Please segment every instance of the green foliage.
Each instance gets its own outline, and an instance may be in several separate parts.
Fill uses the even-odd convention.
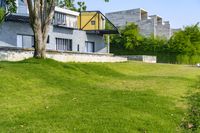
[[[85,2],[77,2],[77,3],[79,7],[77,10],[77,11],[81,12],[82,11],[86,11],[87,10],[87,6],[86,6]]]
[[[187,130],[187,132],[191,132],[198,133],[200,132],[200,90],[199,92],[200,87],[200,83],[199,80],[195,86],[196,88],[195,92],[194,90],[191,95],[187,97],[188,101],[189,109],[188,107],[188,111],[185,116],[185,117],[182,121],[182,122],[181,126]]]
[[[120,29],[120,36],[116,35],[112,37],[111,41],[113,41],[110,43],[117,44],[122,44],[128,49],[135,49],[138,45],[139,47],[141,40],[142,42],[142,37],[139,33],[139,31],[138,26],[133,23],[129,23],[131,24],[126,25],[124,28]]]
[[[165,38],[151,36],[149,37],[142,37],[139,33],[137,26],[132,24],[132,26],[127,25],[124,29],[121,30],[122,35],[120,36],[115,35],[114,37],[111,37],[111,51],[117,54],[124,54],[118,52],[127,51],[126,53],[131,54],[136,54],[154,55],[158,56],[159,62],[166,63],[175,63],[194,64],[200,61],[200,29],[199,24],[194,25],[185,27],[184,29],[178,32],[177,32],[168,40]],[[117,50],[117,49],[121,49],[122,50]],[[165,56],[166,57],[161,57],[161,56]]]
[[[189,64],[190,63],[190,59],[188,55],[178,55],[177,58],[177,63],[182,64],[180,63]]]
[[[74,0],[58,0],[58,6],[64,8],[64,7],[70,10],[72,10],[76,11],[77,10],[74,3]]]
[[[193,26],[188,26],[183,29],[185,30],[182,30],[174,34],[171,38],[169,42],[169,46],[172,51],[177,52],[181,54],[192,56],[193,55],[200,55],[200,31],[199,24],[197,24]]]
[[[150,36],[152,37],[144,37],[143,41],[141,43],[141,47],[137,49],[140,50],[141,50],[145,52],[148,51],[152,51],[150,52],[155,54],[161,52],[165,50],[167,51],[167,40],[165,38]]]
[[[3,133],[11,132],[12,133],[25,133],[29,132],[42,133],[50,132],[55,133],[101,133],[105,132],[112,133],[142,133],[146,132],[155,133],[170,133],[181,132],[179,126],[184,115],[187,112],[186,107],[187,101],[183,97],[188,96],[188,90],[193,91],[193,87],[200,72],[198,68],[180,65],[149,64],[137,62],[115,63],[62,63],[51,60],[44,60],[31,59],[19,62],[0,62],[0,131]]]
[[[4,19],[5,11],[3,8],[0,8],[0,25],[2,23]]]
[[[16,12],[17,8],[16,4],[16,0],[6,0],[7,11],[8,13],[12,13]]]
[[[67,7],[65,8],[72,10],[81,12],[79,11],[86,11],[87,9],[86,3],[83,1],[78,1],[77,3],[78,9],[75,4],[75,0],[58,0],[57,6],[58,5],[60,7]],[[109,2],[109,0],[104,0],[105,2]]]
[[[16,11],[16,7],[17,9],[16,5],[15,0],[6,0],[5,3],[6,4],[2,6],[4,7],[0,7],[0,25],[4,20],[5,16],[9,13],[17,12]]]

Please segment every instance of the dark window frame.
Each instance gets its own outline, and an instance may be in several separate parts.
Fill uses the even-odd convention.
[[[73,44],[72,39],[62,38],[56,38],[56,50],[61,51],[71,51],[74,49],[72,48]]]
[[[91,43],[92,43],[93,46],[92,53],[94,53],[96,49],[95,48],[95,42],[89,41],[85,41],[85,45],[87,45],[87,53],[88,51],[88,44]]]
[[[33,43],[32,41],[33,44],[31,44],[31,47],[34,48],[34,42],[35,44],[34,39],[34,35],[26,34],[17,34],[18,37],[18,35],[22,36],[22,48],[26,48],[25,47],[23,40],[24,37],[32,37],[33,41],[32,39]]]
[[[96,25],[96,21],[92,20],[94,21],[91,21],[91,25]]]

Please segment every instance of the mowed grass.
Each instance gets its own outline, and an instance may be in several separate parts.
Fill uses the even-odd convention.
[[[183,132],[180,126],[188,110],[188,102],[186,97],[197,91],[200,73],[200,69],[191,66],[158,64],[149,64],[138,62],[114,63],[61,63],[51,60],[44,60],[30,59],[19,62],[0,62],[0,132],[3,133],[132,133],[143,132],[162,133]]]

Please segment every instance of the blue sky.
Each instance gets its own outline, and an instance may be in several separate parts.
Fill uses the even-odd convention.
[[[153,15],[156,14],[162,17],[163,17],[164,20],[169,21],[170,21],[172,29],[173,28],[181,28],[186,25],[196,24],[194,23],[200,22],[200,0],[112,0],[108,3],[103,2],[103,0],[83,0],[86,2],[87,6],[87,10],[99,10],[103,12],[104,13],[115,11],[131,9],[138,8],[142,8],[149,12],[149,15]]]

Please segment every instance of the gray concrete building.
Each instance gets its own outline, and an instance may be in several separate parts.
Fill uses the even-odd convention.
[[[157,15],[153,15],[149,16],[148,12],[143,9],[139,8],[138,9],[134,9],[130,10],[120,11],[108,13],[106,13],[106,17],[115,25],[118,27],[122,27],[126,25],[128,23],[134,23],[138,25],[141,34],[148,37],[152,35],[155,36],[164,37],[168,39],[170,38],[172,34],[171,31],[170,22],[168,21],[163,21],[163,18]]]

